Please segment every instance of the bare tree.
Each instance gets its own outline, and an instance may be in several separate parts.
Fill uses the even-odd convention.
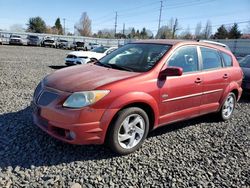
[[[91,21],[86,12],[83,12],[78,24],[75,25],[75,28],[81,36],[91,36]]]
[[[195,38],[198,39],[201,37],[201,30],[202,26],[201,22],[198,22],[196,26],[195,33]]]
[[[207,39],[211,36],[212,32],[212,28],[211,23],[208,19],[205,27],[203,31],[203,36],[206,40]]]
[[[178,22],[178,21],[177,17],[174,22],[174,24],[172,28],[172,39],[174,39],[177,31],[180,29]]]
[[[21,24],[14,24],[12,25],[11,25],[9,29],[11,30],[9,31],[16,32],[24,32],[25,30]]]

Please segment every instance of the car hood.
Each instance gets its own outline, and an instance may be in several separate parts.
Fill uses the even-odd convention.
[[[242,67],[241,67],[243,71],[244,75],[244,80],[250,80],[250,68]]]
[[[78,57],[86,57],[99,59],[104,56],[106,55],[103,53],[98,53],[90,51],[73,51],[75,52],[71,52],[67,55],[74,55]]]
[[[15,37],[11,37],[10,39],[19,40],[23,40],[21,38]]]
[[[131,72],[118,70],[116,69],[112,69],[92,64],[88,64],[84,65],[79,65],[67,68],[62,69],[55,72],[45,78],[44,82],[46,86],[63,91],[70,92],[85,91],[97,89],[97,88],[113,82],[121,80],[139,75],[140,73]]]

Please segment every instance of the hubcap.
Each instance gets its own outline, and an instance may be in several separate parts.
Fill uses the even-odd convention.
[[[143,137],[145,130],[145,122],[143,118],[138,114],[132,114],[125,118],[125,119],[122,123],[120,128],[118,132],[118,141],[121,147],[126,149],[130,149],[134,147],[140,142]]]
[[[230,95],[225,102],[223,108],[222,112],[224,117],[228,118],[232,113],[234,109],[234,100],[233,96]]]

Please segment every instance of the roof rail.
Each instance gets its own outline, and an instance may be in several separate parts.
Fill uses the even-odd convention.
[[[199,40],[198,38],[197,42],[202,42],[215,45],[223,47],[231,51],[231,49],[225,44],[218,42],[207,40]]]

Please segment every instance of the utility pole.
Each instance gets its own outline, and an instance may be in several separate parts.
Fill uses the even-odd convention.
[[[123,23],[123,35],[125,35],[125,23]]]
[[[67,19],[63,18],[64,26],[64,36],[65,34],[65,20]]]
[[[161,24],[161,19],[163,4],[162,6],[163,1],[160,1],[161,5],[160,6],[160,12],[158,26],[158,31],[159,31]]]
[[[114,38],[116,38],[116,34],[117,24],[117,13],[116,11],[115,18],[115,25]]]

